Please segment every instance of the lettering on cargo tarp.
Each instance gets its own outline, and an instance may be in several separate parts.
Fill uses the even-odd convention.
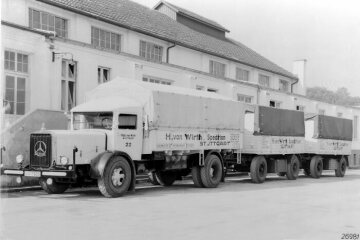
[[[272,140],[272,144],[275,144],[280,145],[281,150],[282,149],[293,149],[295,145],[300,144],[301,144],[301,140],[300,139],[288,138],[273,138]]]
[[[332,142],[328,142],[326,143],[328,147],[332,149],[333,150],[342,150],[345,148],[343,147],[348,147],[349,145],[349,144],[345,142],[341,142],[336,141]]]
[[[157,141],[157,148],[164,149],[191,149],[212,147],[219,148],[238,148],[240,145],[239,140],[240,142],[240,134],[228,133],[203,133],[193,132],[195,133],[188,132],[184,133],[172,132],[163,132],[158,134]]]

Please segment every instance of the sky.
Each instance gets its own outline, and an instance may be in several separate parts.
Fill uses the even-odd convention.
[[[169,2],[194,12],[219,23],[230,31],[226,36],[239,41],[280,66],[291,72],[294,60],[307,59],[306,72],[306,83],[308,87],[319,86],[334,90],[345,86],[352,96],[360,96],[360,1],[356,0],[220,0],[167,0]],[[132,0],[151,8],[160,0]]]

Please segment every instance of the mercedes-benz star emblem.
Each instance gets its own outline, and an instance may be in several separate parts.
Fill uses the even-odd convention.
[[[46,151],[47,147],[45,143],[46,142],[41,141],[37,141],[35,144],[34,149],[34,155],[40,157],[44,157],[46,155]]]

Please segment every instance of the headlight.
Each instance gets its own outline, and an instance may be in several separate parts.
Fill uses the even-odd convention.
[[[63,156],[61,156],[60,159],[60,163],[63,165],[67,165],[68,163],[69,162],[67,157]]]
[[[19,154],[21,155],[17,155],[16,157],[16,161],[18,164],[22,163],[24,159],[23,155]]]

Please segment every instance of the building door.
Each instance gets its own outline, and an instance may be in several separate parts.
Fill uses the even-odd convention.
[[[76,62],[68,60],[63,59],[62,62],[61,86],[61,110],[66,111],[70,111],[76,104],[76,81],[77,73],[76,75],[77,66]]]

